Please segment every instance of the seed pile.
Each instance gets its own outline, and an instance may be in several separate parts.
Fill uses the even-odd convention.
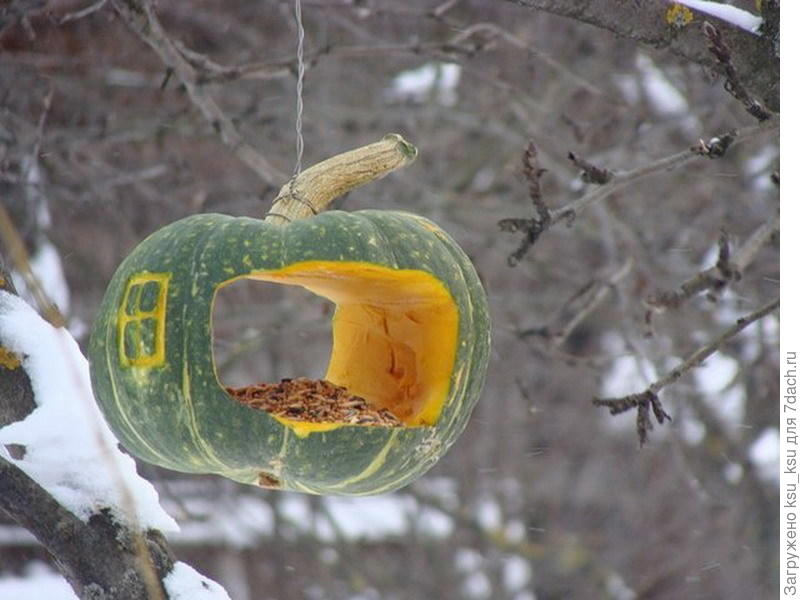
[[[402,426],[402,422],[392,412],[385,408],[378,409],[370,405],[364,398],[350,394],[347,389],[325,380],[315,380],[302,377],[294,379],[284,379],[277,383],[262,383],[239,388],[227,387],[226,391],[237,400],[254,408],[263,410],[280,417],[304,422],[327,423],[338,423],[392,427]]]

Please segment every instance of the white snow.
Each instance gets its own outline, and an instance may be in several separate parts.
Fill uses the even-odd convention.
[[[725,466],[723,470],[723,474],[725,478],[730,484],[734,485],[739,483],[743,475],[743,468],[741,464],[733,462],[728,462]]]
[[[59,253],[53,244],[44,238],[30,259],[29,263],[32,272],[48,297],[58,308],[62,314],[68,314],[70,307],[70,294]],[[33,296],[26,282],[22,276],[15,272],[12,276],[20,296],[33,304]]]
[[[605,397],[621,397],[631,394],[641,392],[657,376],[655,367],[651,362],[645,359],[638,360],[634,355],[625,355],[615,358],[602,381],[600,396]]]
[[[22,577],[10,576],[0,577],[0,597],[4,600],[79,600],[72,588],[62,576],[51,569],[43,563],[36,561],[27,565],[25,573]]]
[[[485,573],[478,571],[469,574],[464,581],[463,586],[464,597],[478,599],[491,598],[492,592],[492,588],[491,583],[488,577]]]
[[[708,0],[670,0],[680,3],[688,8],[693,9],[727,22],[732,25],[753,33],[757,32],[763,21],[762,17],[753,14],[749,12],[730,5]]]
[[[731,385],[739,370],[739,362],[719,351],[707,358],[703,364],[694,369],[693,375],[698,388],[703,395],[706,402],[730,431],[735,432],[743,423],[746,397],[746,393],[742,384]]]
[[[476,504],[475,513],[476,518],[482,528],[488,531],[498,530],[502,524],[502,516],[499,504],[495,498],[486,497],[482,499]]]
[[[780,438],[778,429],[773,427],[765,430],[760,435],[751,445],[748,453],[750,458],[756,466],[757,471],[760,477],[765,480],[778,485],[780,477],[779,471],[780,449]]]
[[[405,497],[389,495],[364,498],[331,497],[325,499],[326,508],[338,531],[347,539],[378,539],[401,535],[407,531],[408,527],[407,517],[408,503],[404,502]]]
[[[662,69],[646,54],[639,53],[636,58],[636,65],[641,77],[641,85],[646,96],[655,113],[664,117],[677,118],[682,130],[688,135],[697,135],[701,130],[701,125],[699,120],[690,109],[687,98],[671,80],[666,72]]]
[[[633,105],[637,104],[640,100],[639,85],[635,76],[625,73],[627,74],[617,74],[613,75],[614,81],[628,104]]]
[[[326,497],[319,499],[323,506],[323,513],[327,518],[314,518],[307,497],[288,493],[280,502],[279,509],[281,519],[290,523],[294,530],[283,530],[284,535],[311,534],[323,541],[332,542],[341,537],[346,540],[379,540],[405,535],[413,525],[421,535],[439,539],[449,536],[455,527],[451,516],[434,508],[422,505],[412,496],[400,494],[370,497]]]
[[[606,579],[605,584],[607,596],[614,600],[633,600],[636,598],[636,594],[626,583],[621,576],[615,573],[611,573]]]
[[[737,360],[730,357],[721,352],[716,352],[710,356],[699,366],[693,371],[697,386],[701,392],[711,397],[715,397],[722,393],[731,383],[739,370],[739,365]]]
[[[430,100],[435,101],[444,106],[453,106],[457,100],[456,90],[461,74],[461,66],[453,63],[429,62],[417,68],[400,72],[394,78],[388,93],[389,99],[409,101],[420,103]]]
[[[234,548],[249,548],[257,545],[274,532],[274,517],[272,509],[263,499],[251,496],[240,495],[214,499],[198,498],[182,498],[181,508],[193,516],[190,520],[181,524],[181,531],[167,538],[185,544],[220,544]]]
[[[649,56],[639,53],[636,58],[636,65],[641,74],[644,89],[655,110],[660,114],[668,115],[677,114],[686,114],[690,108],[686,98],[668,78],[663,70],[659,68]]]
[[[177,530],[177,523],[159,506],[157,493],[151,484],[137,475],[134,460],[117,449],[117,442],[101,415],[92,395],[88,364],[75,341],[66,330],[53,328],[19,297],[0,290],[0,344],[23,358],[22,365],[30,378],[37,408],[23,420],[0,429],[0,444],[19,444],[25,447],[24,457],[16,461],[2,446],[0,452],[35,480],[69,511],[84,520],[104,508],[109,508],[120,522],[168,531]]]
[[[212,580],[200,574],[187,564],[182,562],[176,562],[171,573],[162,580],[170,600],[231,600],[224,588]]]
[[[705,437],[706,433],[706,427],[699,419],[692,415],[687,414],[679,421],[679,431],[685,442],[691,446],[695,446],[701,442]]]
[[[525,540],[527,532],[527,528],[524,522],[518,519],[512,519],[505,525],[504,532],[505,538],[512,543],[521,543]]]
[[[517,591],[529,584],[532,576],[532,570],[528,561],[519,556],[512,556],[504,561],[502,573],[503,583],[506,589],[510,591]]]
[[[761,149],[748,156],[743,163],[744,172],[751,177],[757,177],[756,183],[757,189],[774,189],[774,185],[771,181],[768,172],[773,165],[777,166],[777,162],[779,157],[779,148],[777,144],[768,144]]]
[[[460,548],[455,552],[454,561],[456,569],[463,572],[468,572],[477,570],[484,564],[484,556],[472,548]]]

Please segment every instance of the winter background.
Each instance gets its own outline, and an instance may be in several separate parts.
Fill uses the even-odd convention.
[[[773,593],[777,556],[777,314],[762,318],[661,395],[674,421],[656,428],[640,450],[632,414],[610,417],[590,400],[638,392],[741,317],[778,294],[778,236],[769,240],[738,280],[714,301],[700,294],[678,308],[648,317],[644,300],[656,290],[671,290],[717,261],[719,230],[726,229],[735,249],[777,212],[778,192],[769,175],[778,168],[778,133],[755,136],[716,162],[704,159],[647,178],[590,207],[570,226],[549,230],[514,268],[507,263],[520,238],[498,230],[497,219],[531,215],[521,158],[531,139],[547,172],[542,179],[544,199],[556,208],[589,190],[566,155],[571,151],[611,170],[631,170],[730,129],[750,127],[755,121],[702,68],[578,23],[502,3],[458,2],[440,18],[432,12],[440,2],[368,2],[303,1],[307,63],[304,97],[305,165],[398,131],[420,148],[415,165],[343,198],[343,209],[394,208],[415,211],[440,223],[471,255],[488,291],[493,321],[492,359],[484,395],[463,438],[430,473],[405,490],[373,498],[313,497],[246,487],[215,477],[186,476],[133,461],[120,452],[93,405],[83,350],[106,283],[122,259],[147,233],[196,211],[262,216],[277,191],[264,184],[225,148],[160,62],[106,7],[64,24],[58,18],[85,3],[53,1],[53,12],[2,32],[0,61],[2,177],[0,197],[25,241],[41,285],[67,318],[70,337],[47,326],[28,306],[3,294],[0,333],[5,344],[25,354],[39,407],[27,420],[0,429],[0,444],[26,444],[26,470],[77,515],[99,505],[121,506],[119,482],[134,496],[138,522],[162,528],[181,561],[171,597],[196,598],[194,568],[222,585],[233,600],[302,599],[376,599],[757,598]],[[249,141],[288,173],[294,165],[295,79],[291,71],[297,41],[291,2],[160,3],[159,14],[171,36],[222,65],[256,65],[207,85]],[[223,291],[214,313],[215,353],[223,382],[237,384],[323,374],[330,347],[330,304],[297,289],[244,281]],[[0,600],[76,597],[30,534],[0,514]],[[591,285],[608,287],[601,303],[561,342],[546,333]],[[721,15],[750,31],[758,22],[726,5]],[[21,278],[16,280],[22,296],[33,303]],[[755,14],[752,2],[730,3]],[[685,1],[696,9],[718,3]]]

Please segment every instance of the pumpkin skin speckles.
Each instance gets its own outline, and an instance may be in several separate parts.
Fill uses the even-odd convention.
[[[405,212],[368,210],[351,213],[333,211],[279,226],[254,219],[213,214],[191,216],[161,229],[142,242],[120,266],[108,288],[91,336],[89,352],[94,393],[112,429],[130,451],[146,461],[184,472],[215,473],[245,483],[308,492],[336,494],[374,494],[402,487],[425,472],[447,451],[464,428],[482,389],[489,352],[489,321],[485,294],[469,259],[448,235],[428,220]],[[234,400],[218,381],[213,360],[211,317],[215,293],[220,287],[243,277],[303,286],[337,303],[333,324],[334,344],[327,378],[380,407],[390,409],[405,422],[400,428],[335,424],[327,428],[286,422]],[[146,294],[135,286],[151,274],[161,274],[161,288],[148,289],[144,303],[131,308],[131,294]],[[138,333],[130,323],[148,323]]]

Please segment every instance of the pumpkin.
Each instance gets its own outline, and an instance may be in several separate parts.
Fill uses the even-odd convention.
[[[216,214],[193,215],[160,229],[141,242],[120,265],[108,287],[91,334],[89,353],[93,388],[99,405],[114,432],[129,452],[150,463],[185,472],[218,474],[240,482],[313,493],[359,495],[386,492],[410,483],[438,461],[463,431],[483,386],[489,351],[489,323],[486,296],[471,261],[452,239],[433,222],[408,212],[375,210],[318,212],[342,186],[309,203],[307,194],[298,207],[296,189],[304,187],[302,173],[272,207],[285,208],[265,220]],[[215,295],[221,287],[244,278],[301,286],[336,303],[332,324],[332,350],[325,379],[366,400],[374,408],[390,410],[400,421],[399,427],[294,420],[251,407],[233,397],[218,381],[212,350],[212,314]],[[402,163],[413,157],[408,143],[394,133],[377,144],[392,145]],[[305,218],[286,217],[290,204],[296,212],[311,211]]]

